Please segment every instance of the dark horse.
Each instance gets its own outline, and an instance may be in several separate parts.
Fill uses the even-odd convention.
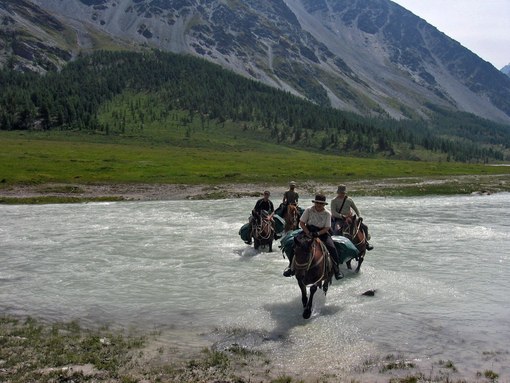
[[[284,219],[285,219],[285,229],[284,227],[285,232],[297,229],[298,228],[299,220],[299,214],[298,209],[296,204],[289,204],[287,207]]]
[[[326,294],[334,273],[332,260],[326,248],[318,238],[310,239],[306,239],[306,237],[301,237],[302,239],[295,241],[294,250],[294,255],[292,261],[292,266],[302,294],[302,302],[304,309],[303,314],[303,318],[307,319],[311,317],[313,297],[318,288],[322,288],[325,294]],[[310,286],[310,291],[309,298],[307,295],[307,286]]]
[[[355,215],[345,217],[344,222],[339,228],[337,223],[334,231],[339,231],[339,234],[349,239],[354,245],[358,249],[359,255],[355,258],[358,263],[357,267],[354,272],[359,273],[362,262],[363,263],[367,248],[367,240],[365,232],[362,228],[362,218],[359,218]],[[348,269],[352,269],[351,260],[346,262],[346,264]]]
[[[267,211],[263,210],[260,217],[259,222],[254,222],[253,226],[252,235],[255,249],[258,250],[260,246],[268,246],[268,251],[272,253],[272,241],[273,243],[275,233],[272,216],[269,215]]]

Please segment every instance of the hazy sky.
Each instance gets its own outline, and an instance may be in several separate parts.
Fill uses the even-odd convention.
[[[499,69],[510,63],[510,0],[392,0],[422,18],[473,52]]]

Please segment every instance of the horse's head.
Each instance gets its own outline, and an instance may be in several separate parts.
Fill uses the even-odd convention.
[[[360,253],[364,253],[366,250],[366,237],[364,231],[361,229],[362,219],[357,217],[357,216],[353,214],[351,222],[347,226],[348,233],[347,237],[351,240],[356,247]]]
[[[317,272],[316,267],[318,263],[324,262],[323,251],[320,240],[317,238],[311,238],[303,236],[297,241],[295,241],[294,252],[294,269],[297,280],[306,276],[315,275]]]
[[[272,215],[270,215],[268,211],[262,210],[260,214],[261,218],[260,222],[256,228],[256,236],[263,240],[273,240],[274,232]]]
[[[346,215],[344,219],[345,225],[351,227],[355,222],[357,218],[356,215]]]
[[[293,267],[296,274],[296,278],[300,279],[304,276],[309,266],[312,255],[311,251],[312,239],[303,235],[294,238],[294,250]]]
[[[298,209],[296,204],[289,204],[286,211],[284,219],[285,219],[285,230],[289,231],[294,229],[298,227],[298,217],[299,219]]]

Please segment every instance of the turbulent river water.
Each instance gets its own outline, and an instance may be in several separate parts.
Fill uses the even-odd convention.
[[[303,320],[299,289],[294,278],[285,278],[281,274],[287,263],[276,245],[274,253],[258,253],[243,243],[237,232],[246,221],[256,199],[238,199],[214,201],[176,201],[0,206],[0,313],[13,315],[27,315],[51,321],[78,320],[87,327],[102,324],[146,330],[160,329],[168,343],[184,350],[209,346],[221,349],[234,343],[267,353],[277,369],[313,375],[341,372],[355,374],[367,371],[372,363],[389,359],[391,355],[418,365],[427,373],[439,368],[442,361],[452,361],[460,376],[474,379],[477,372],[490,370],[499,374],[501,381],[510,380],[510,193],[485,196],[463,196],[404,198],[359,197],[355,199],[370,230],[375,249],[368,253],[359,275],[343,269],[347,277],[331,286],[326,297],[318,291],[311,320]],[[368,297],[360,294],[369,289],[377,289],[374,297]],[[312,198],[301,198],[302,207],[310,206]]]

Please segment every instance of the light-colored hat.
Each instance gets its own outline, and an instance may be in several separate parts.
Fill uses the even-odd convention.
[[[296,182],[292,181],[289,183],[289,186],[296,186]]]
[[[344,193],[346,193],[346,186],[344,185],[339,185],[337,190],[337,194]]]
[[[317,194],[314,200],[311,201],[314,203],[320,203],[325,205],[329,204],[326,202],[326,198],[325,196],[321,194]]]

